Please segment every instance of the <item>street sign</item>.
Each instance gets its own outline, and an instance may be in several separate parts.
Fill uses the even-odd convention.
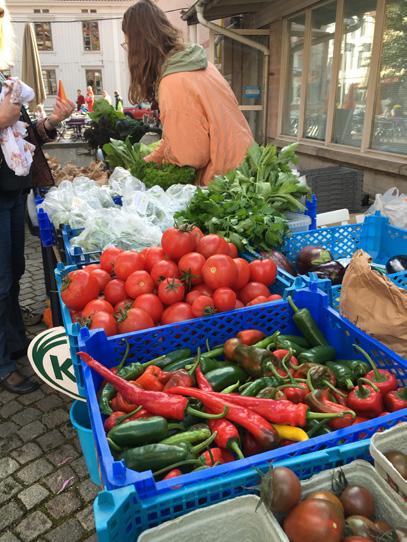
[[[45,330],[35,337],[30,344],[28,349],[27,356],[37,376],[49,385],[58,391],[65,394],[74,399],[86,400],[79,395],[70,352],[68,340],[63,326]]]
[[[252,85],[248,85],[243,87],[243,93],[246,98],[258,99],[261,95],[261,90],[259,86]]]

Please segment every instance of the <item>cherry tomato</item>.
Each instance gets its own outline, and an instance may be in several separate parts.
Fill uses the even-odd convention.
[[[89,273],[95,270],[100,270],[101,268],[100,264],[90,264],[82,268],[82,270],[87,272]]]
[[[100,287],[96,278],[89,273],[81,270],[77,270],[69,273],[63,280],[61,295],[63,301],[69,309],[78,310],[82,310],[90,300],[97,298],[100,292]]]
[[[197,250],[206,258],[216,254],[220,254],[229,255],[230,253],[229,245],[225,239],[215,234],[210,234],[203,237],[199,240]]]
[[[140,308],[146,311],[151,317],[156,324],[160,322],[163,312],[164,308],[162,303],[157,295],[151,293],[138,296],[134,303],[134,307]]]
[[[91,323],[89,328],[93,330],[102,328],[107,336],[117,335],[117,326],[116,321],[114,317],[111,313],[104,311],[99,311],[92,314],[91,317]]]
[[[111,279],[111,275],[106,271],[101,269],[94,269],[90,271],[90,274],[95,277],[99,284],[100,290],[102,292],[103,292],[106,285]]]
[[[150,273],[154,265],[160,261],[168,259],[168,257],[166,256],[162,247],[152,247],[145,249],[145,269]]]
[[[134,300],[130,298],[126,298],[118,303],[114,306],[114,314],[118,314],[124,312],[125,312],[130,309],[133,305],[134,304]]]
[[[248,303],[247,302],[247,306],[252,306],[265,303],[268,301],[268,298],[264,296],[258,296],[252,300]]]
[[[256,282],[250,282],[239,291],[239,297],[243,303],[247,304],[253,300],[257,297],[262,296],[268,298],[270,295],[269,289],[264,284]]]
[[[204,294],[201,292],[197,290],[192,290],[192,291],[188,293],[186,297],[186,302],[191,305],[193,305],[192,304],[196,298]]]
[[[158,284],[166,278],[179,278],[179,272],[177,264],[171,261],[167,260],[161,260],[152,267],[151,273],[151,277],[156,284]]]
[[[330,502],[319,499],[306,499],[298,504],[295,508],[290,511],[283,524],[284,530],[291,542],[339,542],[342,540],[344,531],[344,519],[343,512],[337,507]]]
[[[118,256],[122,251],[121,249],[112,246],[105,249],[102,253],[100,259],[100,264],[101,268],[111,274],[113,273],[115,261]]]
[[[125,283],[118,279],[112,279],[106,286],[104,291],[104,295],[107,301],[113,305],[117,304],[121,301],[125,300],[128,296],[125,289]]]
[[[226,311],[233,310],[235,307],[237,298],[236,294],[232,289],[223,287],[225,288],[219,288],[214,291],[213,298],[214,304],[217,310],[221,312]]]
[[[138,252],[131,250],[125,251],[118,255],[115,262],[114,269],[115,274],[118,279],[125,281],[133,272],[144,269],[145,261],[143,257]]]
[[[235,263],[231,257],[226,255],[218,254],[208,258],[202,269],[202,274],[205,282],[210,288],[215,289],[222,287],[233,287],[237,277],[237,271]]]
[[[178,268],[180,272],[182,281],[188,286],[193,285],[197,285],[202,283],[202,273],[201,275],[202,268],[206,261],[203,255],[197,252],[192,252],[185,255],[179,260],[178,264]]]
[[[123,317],[118,319],[118,327],[119,333],[127,333],[154,327],[154,322],[150,315],[144,310],[140,308],[131,308]]]
[[[237,246],[230,242],[228,242],[229,250],[229,255],[234,259],[238,257],[238,251]]]
[[[182,321],[186,320],[193,319],[194,315],[193,317],[191,306],[186,303],[180,302],[172,305],[166,309],[164,311],[162,318],[162,324],[168,324]]]
[[[213,299],[207,296],[200,296],[196,298],[192,304],[192,312],[195,317],[207,316],[216,312],[216,310]]]
[[[261,484],[261,496],[267,507],[274,513],[286,513],[293,509],[299,503],[301,496],[301,483],[297,476],[291,469],[284,467],[276,467],[262,477]]]
[[[196,239],[191,232],[173,227],[174,228],[169,228],[164,232],[161,240],[161,244],[164,251],[172,260],[177,261],[184,255],[195,250],[196,246]]]
[[[185,288],[183,284],[179,279],[173,278],[168,278],[161,282],[158,288],[158,296],[161,301],[166,305],[171,305],[175,303],[179,302],[183,300],[185,295]]]
[[[235,309],[239,309],[244,307],[245,305],[238,299],[236,300]]]
[[[140,295],[150,293],[154,291],[155,285],[153,280],[150,275],[147,271],[140,270],[132,273],[127,279],[125,283],[125,287],[127,295],[128,296],[135,299]]]
[[[269,296],[268,295],[267,301],[271,302],[274,301],[278,301],[282,299],[283,299],[281,295],[277,294],[273,294]]]
[[[269,259],[265,259],[263,260],[254,260],[249,264],[250,268],[250,280],[253,282],[258,282],[269,286],[274,283],[277,273],[277,267],[273,260]]]
[[[101,311],[113,314],[113,306],[107,301],[103,299],[96,299],[89,302],[85,307],[82,312],[82,317],[87,318],[93,314]]]
[[[250,268],[249,263],[245,260],[241,258],[234,258],[233,262],[234,260],[237,270],[237,278],[233,286],[235,290],[240,290],[249,282],[250,278]]]
[[[375,506],[373,494],[366,488],[362,486],[352,485],[348,485],[340,495],[340,499],[343,505],[346,517],[349,516],[363,516],[367,518],[372,519],[375,513]]]

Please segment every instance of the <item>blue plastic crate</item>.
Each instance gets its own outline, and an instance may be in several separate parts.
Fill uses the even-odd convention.
[[[238,471],[228,476],[199,481],[194,484],[181,487],[173,487],[170,492],[160,493],[155,496],[144,499],[140,497],[132,485],[111,491],[106,490],[101,492],[96,498],[93,506],[96,530],[99,542],[120,542],[127,540],[134,542],[143,531],[197,509],[224,501],[238,496],[255,492],[252,488],[259,483],[259,473],[254,469],[247,469]],[[324,470],[335,468],[346,464],[358,459],[371,460],[369,452],[369,439],[274,462],[273,465],[285,466],[295,471],[301,479],[306,479]],[[173,485],[179,486],[180,477],[172,481]],[[263,465],[264,471],[267,466]]]
[[[106,339],[104,332],[90,332],[86,329],[82,330],[79,339],[79,347],[108,367],[117,366],[125,349],[120,339],[125,337],[131,346],[129,361],[145,362],[166,352],[182,347],[189,347],[194,352],[199,347],[204,348],[207,340],[211,346],[221,344],[242,329],[257,328],[270,335],[277,330],[289,334],[299,333],[292,321],[292,310],[284,300],[270,304],[260,305],[204,318]],[[328,306],[328,298],[324,293],[306,289],[295,292],[294,298],[299,306],[309,308],[330,344],[336,348],[339,359],[353,359],[357,357],[352,346],[356,342],[371,354],[380,367],[386,367],[395,374],[404,386],[407,382],[407,362],[389,349],[364,333]],[[182,477],[182,483],[189,484],[218,477],[225,479],[243,469],[263,466],[270,460],[277,460],[349,442],[354,442],[371,435],[381,426],[390,427],[407,414],[407,409],[389,415],[312,439],[207,470],[187,474]],[[101,377],[82,363],[84,380],[103,483],[108,490],[130,485],[135,487],[140,498],[155,496],[172,486],[169,481],[154,482],[151,471],[137,472],[126,468],[123,462],[114,460],[107,443],[96,395],[101,383]]]
[[[72,361],[76,378],[79,394],[85,398],[85,390],[82,369],[77,353],[79,349],[78,339],[81,328],[78,323],[73,323],[69,310],[64,303],[61,297],[61,291],[63,279],[67,274],[80,268],[90,262],[85,262],[80,265],[71,265],[65,266],[60,262],[55,270],[55,274],[62,316],[63,322],[68,339]],[[276,280],[270,289],[271,293],[278,294],[282,296],[293,292],[304,284],[299,277],[296,281],[289,280],[284,272],[278,270]],[[207,316],[204,320],[213,318],[213,316]],[[169,326],[161,326],[165,328]]]
[[[72,238],[77,236],[84,230],[81,228],[75,229],[70,227],[69,225],[63,225],[62,230],[62,237],[64,245],[66,265],[84,265],[97,262],[100,259],[101,251],[85,252],[80,247],[72,246],[71,242]]]

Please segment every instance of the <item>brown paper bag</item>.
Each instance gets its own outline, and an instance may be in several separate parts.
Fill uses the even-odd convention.
[[[402,357],[407,359],[407,290],[399,288],[388,278],[371,269],[370,263],[372,258],[362,250],[358,250],[354,255],[349,265],[344,278],[341,291],[340,310],[341,314],[366,333],[383,343]]]

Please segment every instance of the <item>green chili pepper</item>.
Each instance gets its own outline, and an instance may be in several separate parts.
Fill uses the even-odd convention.
[[[128,448],[144,444],[162,441],[168,434],[168,423],[166,419],[160,416],[155,416],[148,418],[143,418],[135,420],[113,427],[106,436],[117,445],[122,448]]]
[[[277,339],[277,343],[280,341],[289,341],[294,343],[300,347],[301,347],[305,349],[311,348],[308,342],[304,337],[297,335],[280,335]]]
[[[356,379],[365,376],[370,370],[369,364],[361,360],[338,360],[334,363],[337,363],[343,365],[350,368],[353,374],[353,378]]]
[[[277,387],[280,383],[280,381],[273,377],[262,377],[250,383],[241,393],[242,396],[257,396],[264,388],[269,387],[273,387],[271,388]]]
[[[350,367],[338,362],[331,361],[326,364],[327,367],[332,370],[336,378],[336,382],[338,386],[349,389],[352,389],[354,386],[353,379],[356,377]]]
[[[316,346],[302,353],[298,356],[298,360],[300,363],[304,363],[308,362],[322,364],[326,362],[336,360],[336,350],[332,347],[328,345],[322,345],[320,346]]]
[[[224,394],[228,394],[233,392],[240,387],[240,381],[237,382],[223,389],[220,393]]]
[[[293,317],[294,322],[305,338],[309,343],[311,347],[320,345],[324,345],[328,344],[325,338],[311,314],[309,310],[305,308],[299,309],[295,304],[291,296],[288,296],[287,300],[291,307],[294,312]]]
[[[323,420],[312,419],[314,420],[309,420],[306,426],[305,430],[310,438],[321,435],[330,433],[333,431],[329,428],[328,424],[330,420],[325,419]]]
[[[203,373],[205,374],[213,370],[220,369],[221,369],[227,366],[234,366],[236,365],[232,363],[227,361],[221,361],[211,358],[205,358],[200,360],[200,367]]]
[[[290,350],[292,350],[293,354],[296,356],[308,351],[309,347],[305,347],[301,346],[294,342],[286,339],[282,340],[278,339],[276,343],[276,347],[279,349]]]
[[[186,368],[188,365],[193,364],[196,358],[194,357],[189,357],[183,359],[172,362],[165,367],[165,371],[168,372],[172,372],[177,371],[177,370]]]
[[[245,382],[248,377],[246,373],[237,365],[228,365],[221,368],[210,371],[205,374],[206,378],[212,387],[214,391],[219,392],[226,387],[236,383],[237,382]]]
[[[175,434],[162,440],[161,443],[166,444],[172,444],[177,445],[181,443],[188,443],[192,444],[201,442],[205,440],[211,436],[211,432],[208,426],[202,424],[198,424],[198,425],[190,427],[187,431]]]
[[[187,358],[191,357],[191,351],[188,347],[183,349],[179,349],[158,357],[149,361],[142,366],[147,367],[153,365],[157,366],[163,369],[167,367],[167,366],[171,364]]]
[[[275,387],[269,387],[269,386],[264,388],[255,396],[261,398],[275,399],[276,389]]]

